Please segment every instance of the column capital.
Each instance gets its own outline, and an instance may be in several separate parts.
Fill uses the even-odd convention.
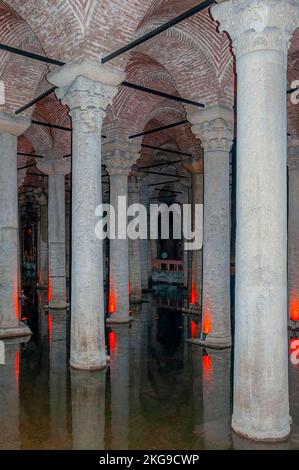
[[[114,174],[124,175],[128,176],[130,172],[132,167],[140,156],[140,152],[141,148],[139,142],[131,142],[125,139],[122,140],[114,139],[103,144],[103,163],[105,164],[110,175],[116,175]]]
[[[192,129],[195,135],[201,140],[201,144],[205,151],[213,151],[217,150],[230,152],[233,140],[234,117],[233,110],[221,105],[215,105],[193,113],[188,113],[188,119],[192,125]]]
[[[62,158],[62,156],[55,151],[51,150],[52,151],[47,152],[44,160],[37,162],[37,168],[44,173],[50,176],[55,175],[66,175],[71,172],[71,166],[70,157],[66,158]]]
[[[299,21],[299,0],[231,0],[212,7],[211,11],[213,18],[220,23],[220,32],[224,31],[228,32],[233,42],[234,53],[239,57],[247,53],[264,50],[273,50],[287,54],[292,33],[298,27]]]
[[[118,85],[125,79],[125,74],[115,69],[108,65],[104,65],[96,61],[88,59],[82,59],[65,65],[58,70],[53,72],[48,75],[48,81],[57,87],[56,94],[59,99],[70,108],[70,114],[74,122],[79,121],[80,125],[84,127],[84,131],[89,132],[95,132],[104,117],[106,107],[111,103],[118,90]]]
[[[18,116],[5,112],[0,112],[0,132],[3,133],[7,133],[15,136],[19,136],[25,132],[30,126],[31,124],[31,120],[22,116]]]

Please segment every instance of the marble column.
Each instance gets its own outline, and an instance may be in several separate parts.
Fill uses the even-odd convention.
[[[212,8],[212,15],[220,24],[220,30],[230,33],[236,58],[237,84],[237,194],[236,272],[235,335],[234,370],[234,398],[232,425],[235,432],[255,440],[284,440],[290,432],[288,386],[287,301],[287,190],[286,179],[287,127],[287,61],[288,49],[292,33],[299,23],[299,1],[289,0],[252,2],[247,0],[241,2],[226,2]],[[271,324],[271,334],[266,334]]]
[[[192,232],[195,228],[195,204],[203,204],[203,159],[201,153],[199,156],[196,151],[191,160],[190,158],[183,160],[183,167],[191,174],[192,182],[192,195],[191,199],[192,209]],[[191,250],[191,291],[190,302],[191,306],[200,306],[201,302],[202,278],[202,250]]]
[[[37,289],[46,289],[48,286],[48,203],[46,194],[42,190],[38,189],[35,193],[36,200],[39,206],[39,214],[37,228],[37,264],[38,282]]]
[[[71,336],[71,352],[70,363],[72,367],[79,369],[99,369],[106,366],[104,319],[103,264],[102,241],[96,237],[95,227],[96,223],[95,210],[101,201],[101,129],[106,107],[117,93],[117,87],[125,76],[108,65],[101,65],[98,61],[84,60],[67,64],[49,75],[48,81],[58,87],[56,93],[63,103],[68,105],[72,119],[73,130],[72,139],[73,146],[72,159],[72,241]]]
[[[48,175],[48,238],[49,256],[48,260],[49,264],[48,269],[48,304],[51,309],[62,309],[66,308],[66,270],[65,225],[65,176],[71,171],[70,163],[57,154],[55,151],[50,151],[44,161],[38,162],[37,167],[42,171]]]
[[[18,203],[17,180],[17,136],[21,135],[30,126],[30,120],[22,117],[17,117],[1,111],[0,116],[0,186],[1,190],[0,207],[0,338],[19,336],[25,336],[31,333],[28,327],[20,321],[19,304],[19,292],[18,245]]]
[[[141,241],[139,238],[135,240],[129,240],[129,269],[130,301],[136,303],[140,302],[142,293],[141,290]],[[140,204],[140,178],[134,175],[130,175],[128,182],[128,204]]]
[[[299,326],[299,269],[298,271],[299,263],[299,139],[295,140],[289,141],[288,152],[288,170],[289,194],[288,217],[288,301],[289,319],[293,327]]]
[[[105,142],[104,146],[105,158],[105,162],[110,178],[110,205],[114,208],[116,225],[115,223],[116,231],[115,238],[110,239],[109,274],[109,311],[110,317],[106,320],[110,323],[126,323],[130,321],[129,308],[129,248],[127,232],[127,219],[126,215],[128,203],[128,176],[132,166],[135,162],[138,156],[137,152],[138,150],[137,146],[128,142]],[[121,196],[121,201],[117,198]]]
[[[189,115],[189,119],[192,124],[193,131],[201,141],[204,152],[204,174],[205,178],[204,191],[204,222],[203,245],[203,281],[202,304],[202,341],[205,346],[219,349],[231,346],[230,282],[230,208],[229,185],[229,154],[233,138],[233,114],[232,110],[220,105],[216,105]]]

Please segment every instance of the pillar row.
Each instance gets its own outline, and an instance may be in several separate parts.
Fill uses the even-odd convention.
[[[205,177],[204,192],[204,222],[203,245],[203,282],[202,305],[202,340],[206,347],[224,348],[231,346],[230,282],[230,208],[229,185],[229,155],[233,138],[233,110],[217,105],[189,115],[189,119],[192,124],[193,131],[200,140],[204,151],[204,173]]]
[[[30,121],[25,118],[13,116],[7,113],[1,112],[0,115],[0,186],[1,190],[0,207],[0,337],[4,337],[23,336],[31,333],[28,327],[20,321],[19,300],[18,240],[19,233],[18,216],[17,168],[17,136],[21,135],[30,126]]]
[[[84,369],[99,369],[106,366],[104,319],[103,264],[103,254],[102,241],[97,238],[95,230],[96,221],[95,212],[96,207],[101,203],[102,194],[101,187],[101,130],[106,107],[117,93],[117,87],[124,78],[123,74],[107,65],[102,65],[95,61],[85,59],[78,62],[74,62],[66,65],[51,74],[48,78],[51,83],[58,87],[55,94],[69,107],[73,126],[72,141],[73,145],[72,162],[72,253],[71,284],[71,352],[70,363],[73,368]]]
[[[212,15],[220,24],[220,30],[230,33],[236,58],[237,86],[237,188],[236,273],[235,330],[233,428],[237,433],[256,440],[284,440],[290,431],[288,388],[287,294],[287,191],[286,178],[287,126],[287,55],[292,34],[299,23],[299,0],[260,0],[253,5],[251,0],[244,0],[240,2],[229,1],[212,7]],[[271,335],[266,334],[271,324]]]
[[[130,321],[129,294],[130,283],[129,272],[129,243],[127,235],[127,221],[128,191],[128,176],[134,163],[138,157],[138,144],[131,144],[125,141],[119,142],[108,142],[104,144],[105,158],[105,162],[110,178],[110,204],[114,210],[116,234],[114,238],[110,238],[109,275],[109,312],[110,316],[107,322],[114,323],[125,323]],[[120,201],[119,196],[122,198]]]
[[[142,289],[141,282],[141,241],[139,238],[135,240],[129,240],[129,276],[130,294],[130,298],[131,302],[140,302],[141,300]],[[129,205],[134,204],[140,204],[140,177],[133,175],[129,176],[128,197],[128,201]]]
[[[48,175],[48,246],[49,250],[48,263],[48,303],[50,308],[55,309],[64,309],[66,306],[66,261],[65,235],[65,175],[71,171],[70,163],[64,159],[52,150],[47,155],[45,161],[37,163],[37,167],[46,174]]]

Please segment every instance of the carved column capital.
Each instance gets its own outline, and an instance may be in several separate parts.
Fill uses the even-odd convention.
[[[220,22],[220,31],[224,31],[228,32],[233,42],[234,53],[239,57],[244,54],[256,51],[265,50],[271,50],[283,52],[286,56],[292,33],[298,27],[299,19],[299,4],[298,0],[231,0],[212,7],[211,11],[213,18]]]
[[[117,92],[117,87],[124,78],[124,74],[113,68],[107,65],[103,65],[98,62],[84,59],[80,61],[67,64],[59,70],[52,73],[48,76],[49,82],[57,86],[56,94],[59,99],[70,108],[70,114],[74,123],[79,122],[83,132],[95,132],[99,127],[104,117],[106,108],[112,101]]]
[[[201,140],[201,144],[205,151],[213,151],[217,150],[230,152],[233,140],[233,124],[234,118],[232,110],[220,105],[216,105],[196,112],[188,114],[188,119],[191,123],[194,134]]]

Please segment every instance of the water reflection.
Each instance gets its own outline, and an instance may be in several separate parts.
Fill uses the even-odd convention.
[[[134,306],[133,315],[134,321],[129,325],[114,325],[106,331],[109,339],[110,365],[106,370],[93,372],[69,370],[69,315],[64,311],[46,311],[43,307],[45,300],[42,292],[38,296],[39,304],[36,314],[38,328],[29,342],[15,341],[5,341],[6,358],[5,365],[0,365],[0,419],[2,429],[0,440],[0,449],[173,449],[228,449],[299,448],[299,365],[290,365],[290,400],[293,425],[291,438],[283,444],[256,444],[240,437],[231,432],[232,359],[230,350],[219,351],[203,349],[184,340],[190,336],[190,319],[171,305],[159,304],[148,293],[147,302]]]

